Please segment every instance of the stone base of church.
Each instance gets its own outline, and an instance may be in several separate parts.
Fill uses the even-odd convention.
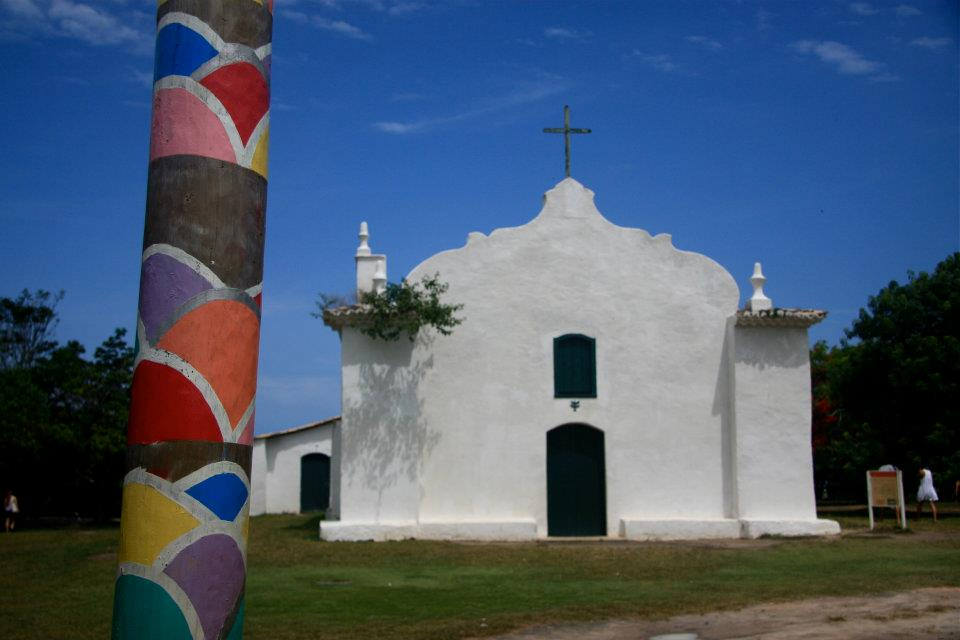
[[[521,520],[464,522],[441,521],[399,522],[392,523],[337,521],[320,521],[320,539],[328,541],[358,541],[369,540],[378,541],[411,539],[450,540],[474,540],[507,541],[532,540],[537,538],[536,522],[533,518]]]
[[[497,521],[406,521],[386,522],[320,521],[320,539],[327,541],[381,541],[411,539],[442,540],[520,541],[538,539],[536,520],[532,519]],[[621,519],[618,535],[620,539],[637,540],[682,540],[756,538],[766,535],[793,537],[835,535],[840,534],[840,526],[833,520],[691,519]]]
[[[620,523],[620,537],[633,540],[678,540],[724,538],[757,538],[766,535],[791,537],[837,535],[841,532],[839,525],[836,521],[818,519],[808,520],[711,519],[622,519]]]
[[[765,535],[795,537],[800,536],[815,536],[840,535],[840,526],[836,521],[822,519],[804,520],[772,520],[740,519],[742,538],[757,538]]]
[[[735,519],[620,519],[620,537],[632,540],[673,540],[723,538],[739,538],[741,534],[740,521]]]

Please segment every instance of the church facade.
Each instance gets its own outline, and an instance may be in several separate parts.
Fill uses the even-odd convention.
[[[557,536],[598,536],[640,539],[725,538],[839,533],[838,524],[816,518],[810,443],[811,407],[807,328],[825,312],[774,308],[758,289],[747,309],[738,310],[739,290],[729,272],[708,257],[674,248],[669,236],[613,225],[594,207],[593,192],[569,177],[547,192],[540,215],[523,226],[470,234],[464,247],[432,256],[409,273],[410,282],[436,273],[450,286],[445,302],[463,304],[463,322],[449,337],[422,330],[413,341],[384,342],[361,334],[362,307],[329,310],[324,321],[340,333],[342,348],[342,419],[331,445],[338,469],[330,484],[339,519],[321,522],[320,537],[326,540],[380,540],[404,538],[526,540]],[[370,254],[363,225],[357,258],[358,290],[379,288],[386,279],[386,257]]]

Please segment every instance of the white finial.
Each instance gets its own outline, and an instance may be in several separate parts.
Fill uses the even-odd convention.
[[[385,290],[387,278],[386,269],[386,260],[385,257],[377,261],[376,269],[372,279],[373,281],[373,289],[374,293],[381,293]]]
[[[360,244],[357,249],[356,256],[367,256],[371,254],[371,250],[368,244],[369,235],[367,222],[363,221],[360,225],[360,229],[359,234]]]
[[[755,262],[753,274],[750,279],[750,281],[754,289],[753,294],[747,304],[750,311],[755,312],[763,310],[770,310],[773,306],[772,300],[765,295],[763,291],[763,286],[766,280],[762,272],[760,262]]]

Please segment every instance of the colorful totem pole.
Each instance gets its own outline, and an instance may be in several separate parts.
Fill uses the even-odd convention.
[[[152,129],[137,333],[137,351],[128,434],[128,471],[124,480],[118,574],[115,587],[113,637],[125,639],[237,639],[242,637],[250,484],[249,480],[259,337],[267,173],[270,59],[273,0],[158,0]]]

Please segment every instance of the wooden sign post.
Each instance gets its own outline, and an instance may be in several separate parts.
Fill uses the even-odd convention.
[[[906,530],[906,521],[904,497],[901,470],[892,471],[867,471],[868,511],[869,515],[870,529],[874,529],[874,516],[873,511],[874,507],[886,507],[895,509],[902,528]]]

